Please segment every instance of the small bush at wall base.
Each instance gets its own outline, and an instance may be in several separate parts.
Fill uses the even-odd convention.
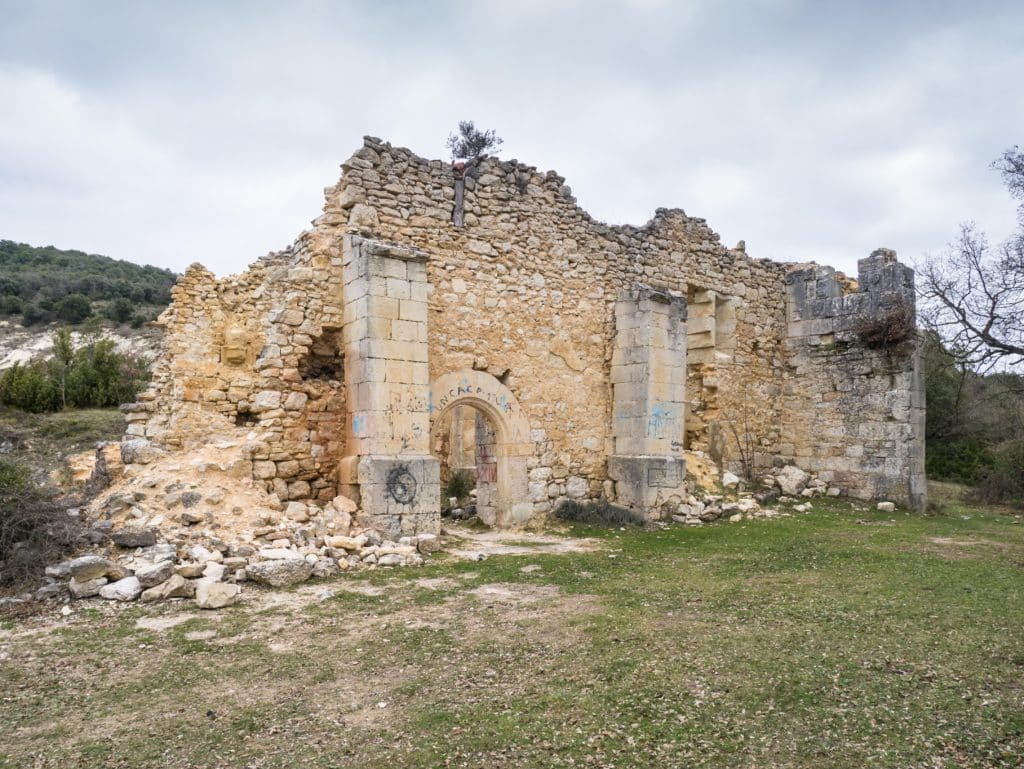
[[[563,520],[589,524],[618,526],[629,525],[643,526],[646,522],[641,515],[627,508],[612,504],[606,498],[601,500],[580,502],[571,500],[566,500],[559,504],[555,511],[556,517]]]
[[[443,489],[444,501],[453,498],[460,500],[466,499],[475,487],[475,480],[472,474],[467,470],[458,470],[453,472]]]
[[[44,567],[69,552],[80,539],[81,531],[78,522],[67,515],[55,494],[35,483],[25,466],[0,459],[0,586],[23,585],[41,573]]]

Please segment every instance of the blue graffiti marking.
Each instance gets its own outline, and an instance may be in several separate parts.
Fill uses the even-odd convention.
[[[674,415],[674,410],[672,406],[664,403],[654,403],[649,416],[647,432],[649,437],[661,437],[668,426],[673,419]]]

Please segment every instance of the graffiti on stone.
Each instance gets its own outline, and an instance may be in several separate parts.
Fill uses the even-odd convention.
[[[417,491],[417,481],[407,465],[402,464],[394,467],[389,471],[386,481],[387,490],[393,500],[401,504],[411,504],[415,500]]]

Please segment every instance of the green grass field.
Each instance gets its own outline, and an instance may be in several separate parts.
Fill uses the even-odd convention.
[[[436,560],[425,568],[374,572],[277,593],[246,589],[247,602],[214,615],[185,604],[148,607],[76,603],[74,617],[7,620],[0,628],[0,767],[920,767],[1021,767],[1024,760],[1024,526],[1018,517],[946,503],[941,515],[885,514],[843,503],[816,502],[816,512],[791,518],[658,531],[573,529],[571,534],[599,537],[602,547],[588,553],[492,557],[479,563]]]

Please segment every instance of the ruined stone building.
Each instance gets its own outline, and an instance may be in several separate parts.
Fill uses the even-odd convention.
[[[128,409],[129,433],[168,450],[191,448],[243,433],[252,476],[284,500],[328,500],[339,492],[358,500],[364,513],[390,532],[438,531],[441,468],[473,467],[477,477],[479,514],[496,526],[518,525],[550,512],[562,499],[611,499],[656,518],[686,495],[686,453],[702,452],[727,469],[752,472],[791,462],[858,498],[883,498],[923,505],[923,390],[913,339],[899,347],[866,344],[858,331],[864,321],[914,307],[913,273],[883,249],[861,260],[856,282],[824,266],[784,264],[747,256],[743,245],[728,249],[704,221],[676,209],[660,209],[644,227],[603,225],[579,208],[563,178],[516,162],[487,158],[462,169],[368,137],[327,193],[324,211],[290,248],[261,258],[243,274],[221,280],[196,263],[183,275],[161,320],[166,337],[150,388]]]

